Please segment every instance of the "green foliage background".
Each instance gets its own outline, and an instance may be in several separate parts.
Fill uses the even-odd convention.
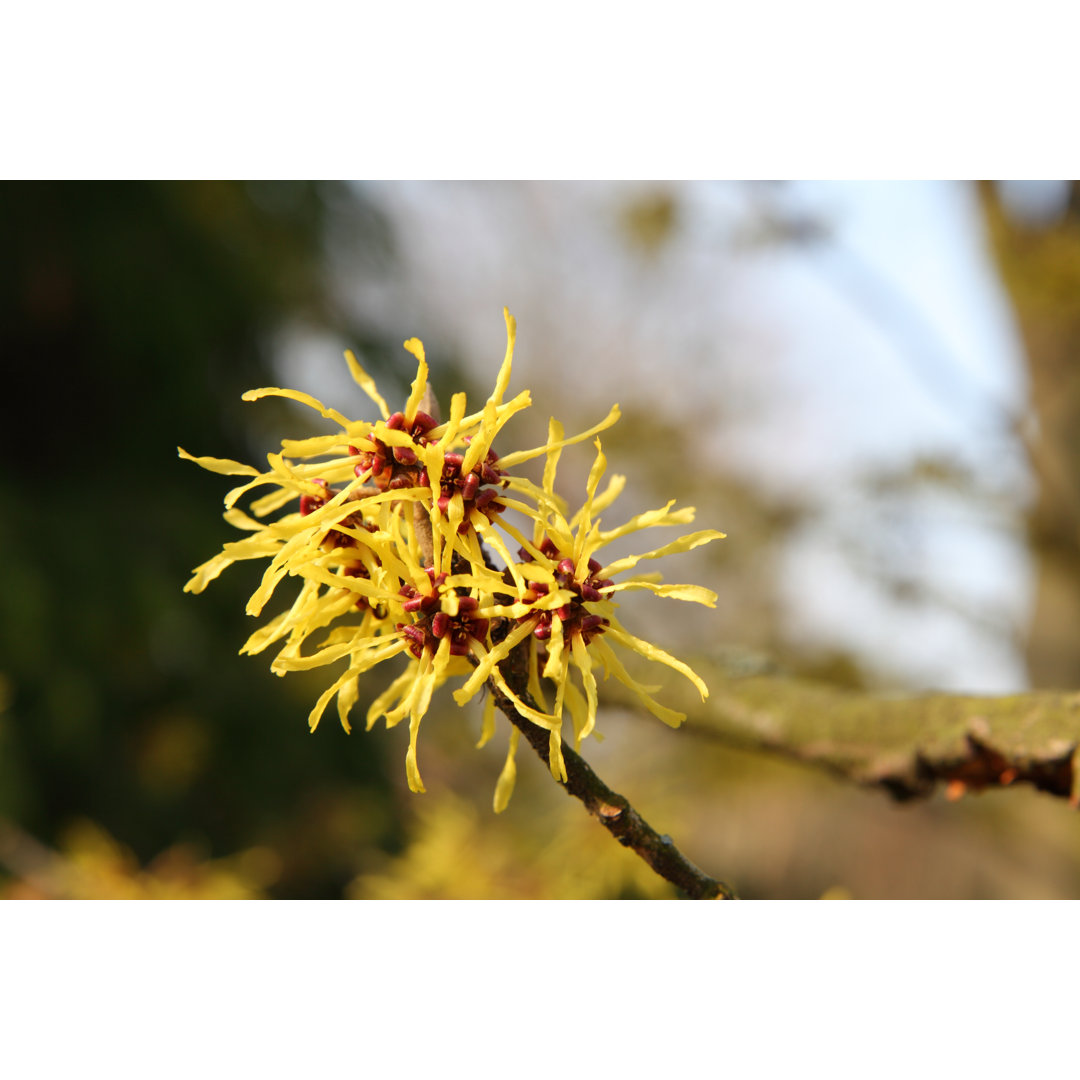
[[[378,812],[386,797],[389,771],[377,740],[346,740],[340,729],[309,738],[302,725],[304,686],[289,687],[236,654],[246,632],[243,604],[252,574],[227,575],[198,602],[179,592],[192,566],[219,548],[224,536],[213,480],[175,457],[177,443],[223,456],[252,457],[251,417],[241,415],[241,391],[273,381],[269,365],[271,335],[290,317],[342,330],[377,359],[382,350],[356,326],[342,327],[326,296],[322,237],[331,224],[371,243],[369,218],[348,191],[311,185],[157,184],[7,184],[0,192],[0,353],[4,358],[0,539],[0,665],[10,698],[0,726],[0,815],[51,845],[80,817],[97,822],[145,862],[178,841],[192,841],[210,858],[258,843],[270,844],[283,859],[276,890],[290,896],[339,895],[356,870],[340,848],[364,842],[390,848],[401,841],[394,816]]]

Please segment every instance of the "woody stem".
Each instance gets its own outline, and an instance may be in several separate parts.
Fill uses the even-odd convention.
[[[622,845],[630,848],[658,874],[676,886],[690,899],[735,899],[736,895],[729,885],[708,876],[682,855],[670,838],[659,834],[648,824],[626,799],[609,788],[578,753],[565,744],[562,751],[567,773],[566,790],[568,794],[581,800],[585,807]],[[545,764],[549,764],[549,736],[547,731],[518,713],[512,700],[497,687],[492,680],[487,686],[499,708],[522,734]],[[500,667],[507,684],[526,706],[536,707],[527,691],[527,666],[521,662],[526,651],[520,645]]]

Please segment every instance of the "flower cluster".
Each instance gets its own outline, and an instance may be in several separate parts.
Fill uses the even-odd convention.
[[[566,780],[561,737],[568,713],[576,746],[593,731],[597,717],[597,671],[624,683],[654,715],[675,727],[685,716],[660,704],[627,672],[612,646],[625,648],[683,673],[705,697],[708,689],[690,668],[661,649],[630,634],[617,620],[615,593],[632,588],[713,607],[716,594],[695,585],[663,585],[656,574],[625,575],[640,562],[688,550],[723,536],[714,530],[693,532],[655,550],[605,563],[600,552],[610,541],[645,528],[691,523],[695,510],[665,508],[640,514],[614,529],[602,529],[600,515],[620,494],[626,478],[614,475],[600,491],[607,464],[598,438],[583,505],[571,518],[554,485],[562,448],[593,438],[619,420],[617,405],[593,428],[569,438],[552,418],[544,446],[499,456],[492,446],[509,419],[532,403],[527,390],[507,401],[516,323],[504,309],[509,344],[493,390],[481,410],[468,414],[466,394],[454,394],[445,423],[430,398],[424,346],[412,338],[404,346],[417,360],[416,376],[403,410],[392,412],[352,353],[345,356],[354,380],[380,410],[380,420],[352,420],[305,393],[277,387],[248,391],[245,401],[276,395],[302,402],[339,426],[336,433],[282,442],[281,453],[269,453],[265,472],[231,460],[179,454],[213,472],[248,478],[225,496],[225,521],[248,534],[196,569],[184,591],[199,592],[234,561],[268,560],[261,582],[246,606],[257,617],[286,577],[298,578],[301,586],[291,605],[252,634],[240,651],[254,654],[281,643],[270,669],[279,674],[344,662],[344,668],[320,696],[308,718],[312,731],[333,699],[346,731],[364,673],[399,654],[407,666],[367,708],[367,729],[383,716],[388,727],[410,720],[406,772],[411,790],[424,791],[417,763],[417,732],[436,689],[452,677],[464,680],[452,696],[463,706],[491,681],[523,717],[548,731],[552,774]],[[528,694],[518,694],[507,682],[500,667],[519,646],[528,650]],[[496,810],[503,809],[513,788],[518,730],[513,728],[508,757],[495,792]],[[514,473],[515,466],[542,456],[545,465],[540,486]],[[487,696],[480,746],[494,734],[494,702]],[[517,510],[532,523],[531,535],[522,534],[504,515]],[[244,511],[239,502],[259,488],[267,488]],[[493,551],[506,569],[494,568]]]

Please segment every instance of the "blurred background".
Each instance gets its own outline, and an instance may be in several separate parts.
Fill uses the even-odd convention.
[[[604,439],[610,469],[630,477],[611,522],[676,497],[729,539],[670,561],[664,578],[705,584],[720,594],[715,612],[635,595],[623,622],[682,657],[719,657],[734,671],[774,662],[794,673],[885,693],[936,689],[989,693],[1080,685],[1080,187],[1065,182],[927,183],[724,183],[0,184],[0,351],[5,379],[0,445],[0,896],[666,898],[675,894],[585,815],[522,749],[517,792],[502,816],[490,810],[509,727],[479,752],[480,711],[443,701],[425,720],[419,749],[428,795],[407,792],[404,728],[346,734],[329,718],[311,735],[304,722],[326,674],[270,675],[267,658],[236,655],[254,625],[243,610],[262,568],[236,565],[198,598],[181,592],[191,570],[232,538],[219,509],[230,482],[177,459],[176,449],[261,463],[281,439],[318,431],[315,414],[284,401],[240,402],[248,387],[282,384],[311,392],[351,416],[371,415],[340,354],[354,348],[390,402],[403,399],[415,368],[401,341],[422,338],[440,397],[463,387],[482,402],[504,353],[503,305],[519,320],[512,390],[531,389],[535,407],[508,428],[502,452],[543,443],[548,415],[586,427],[618,400],[625,417]],[[649,717],[607,708],[586,759],[694,861],[750,898],[1067,897],[1080,893],[1080,829],[1063,802],[1023,789],[904,807],[785,762],[718,747],[687,725],[673,732]],[[592,456],[579,448],[560,468],[563,495],[577,500]]]

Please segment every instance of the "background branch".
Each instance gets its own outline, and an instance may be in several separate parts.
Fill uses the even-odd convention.
[[[903,697],[879,696],[776,675],[731,679],[699,662],[694,665],[711,687],[710,698],[691,712],[688,729],[745,748],[772,751],[821,768],[862,785],[881,787],[898,800],[928,797],[943,782],[950,797],[989,787],[1026,783],[1077,805],[1080,800],[1080,692],[1037,692],[1001,697],[931,694]]]

